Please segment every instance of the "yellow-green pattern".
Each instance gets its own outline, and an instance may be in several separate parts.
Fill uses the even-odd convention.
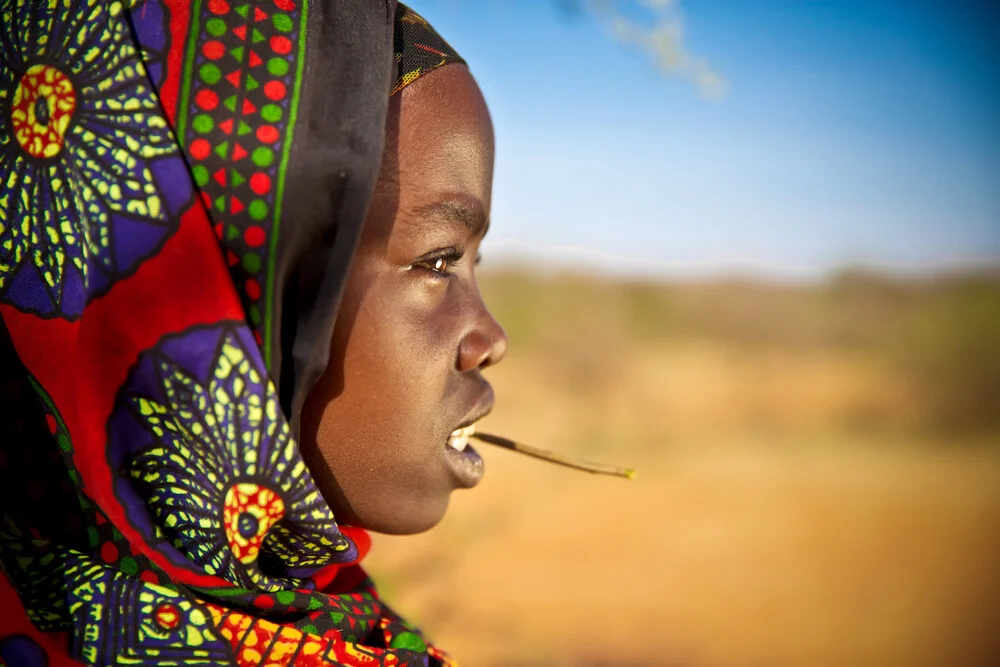
[[[203,608],[174,590],[137,580],[70,549],[60,555],[64,563],[61,574],[66,581],[69,611],[75,630],[70,654],[86,664],[103,665],[166,666],[198,665],[232,665],[227,647],[218,636],[210,616]]]
[[[131,37],[122,1],[66,0],[44,2],[20,0],[4,4],[0,13],[7,38],[0,40],[0,109],[6,117],[0,119],[0,247],[0,301],[43,316],[76,318],[88,299],[101,294],[159,248],[177,226],[176,214],[191,200],[190,177]]]
[[[135,418],[152,436],[152,445],[134,455],[129,472],[146,503],[156,515],[156,532],[206,572],[239,585],[267,591],[298,587],[302,583],[293,576],[275,576],[273,572],[319,567],[352,555],[355,547],[340,534],[330,510],[309,476],[279,405],[273,385],[265,378],[261,356],[245,327],[225,325],[188,332],[185,345],[166,346],[150,352],[150,379],[158,392],[128,392],[127,401]],[[184,350],[215,344],[215,352],[205,377],[187,367]],[[267,567],[269,561],[279,567]]]

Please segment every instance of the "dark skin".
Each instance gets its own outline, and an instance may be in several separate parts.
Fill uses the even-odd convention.
[[[485,306],[474,276],[478,248],[487,230],[491,203],[494,150],[492,122],[480,89],[466,67],[451,64],[424,75],[391,99],[385,153],[374,198],[350,272],[333,334],[329,367],[307,399],[302,415],[302,451],[326,499],[340,522],[390,534],[411,534],[429,529],[443,518],[452,491],[478,481],[456,471],[455,460],[468,461],[445,444],[453,430],[483,416],[493,405],[493,391],[481,372],[503,358],[507,344],[506,334]]]

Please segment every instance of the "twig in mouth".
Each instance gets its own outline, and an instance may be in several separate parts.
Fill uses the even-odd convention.
[[[475,432],[471,436],[484,442],[519,452],[544,460],[576,469],[596,474],[603,474],[633,479],[636,473],[635,469],[630,469],[598,463],[593,463],[574,459],[563,455],[516,442],[507,438],[486,433]]]

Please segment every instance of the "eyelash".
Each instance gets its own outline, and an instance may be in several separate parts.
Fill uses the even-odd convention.
[[[445,248],[434,252],[422,258],[413,264],[414,267],[418,267],[432,272],[441,277],[450,278],[454,276],[454,272],[450,268],[455,263],[459,262],[464,256],[464,250],[456,248]],[[474,262],[477,266],[481,260],[481,254],[477,254]],[[438,268],[438,263],[444,263],[448,268]]]

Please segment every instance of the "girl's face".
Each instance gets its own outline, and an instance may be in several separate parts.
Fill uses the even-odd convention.
[[[474,276],[476,257],[489,223],[494,155],[492,123],[480,90],[466,67],[452,64],[423,76],[391,99],[386,149],[376,192],[350,272],[334,332],[329,367],[305,403],[301,424],[301,447],[312,472],[340,521],[387,533],[415,533],[431,528],[444,516],[452,490],[477,484],[483,473],[483,462],[470,446],[461,452],[447,443],[452,432],[481,418],[493,407],[493,392],[481,371],[503,359],[507,343],[504,331],[485,307]]]

